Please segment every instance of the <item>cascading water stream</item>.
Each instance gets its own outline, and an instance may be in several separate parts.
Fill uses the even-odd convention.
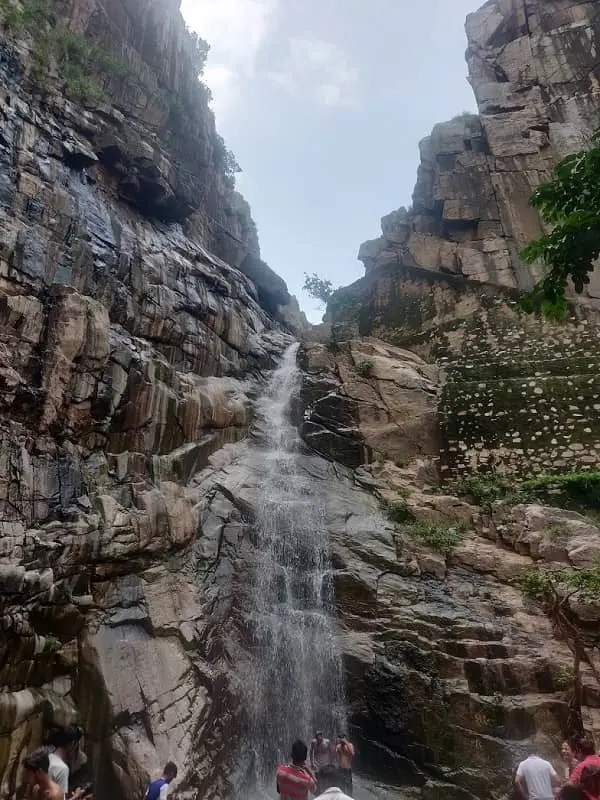
[[[341,662],[336,643],[328,533],[326,529],[324,500],[320,500],[314,479],[301,468],[301,440],[290,416],[293,400],[299,390],[301,374],[296,364],[298,344],[288,349],[258,405],[259,427],[263,434],[257,443],[256,463],[263,481],[262,503],[256,510],[255,531],[259,559],[252,592],[254,604],[249,615],[253,637],[252,674],[249,678],[247,699],[250,725],[250,744],[254,751],[256,777],[259,788],[272,797],[274,770],[279,759],[288,757],[291,744],[296,738],[309,739],[317,726],[334,735],[345,723]]]

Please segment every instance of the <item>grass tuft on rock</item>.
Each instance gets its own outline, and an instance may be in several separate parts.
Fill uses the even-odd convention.
[[[385,504],[385,512],[388,519],[395,524],[402,524],[410,521],[414,521],[414,516],[405,497],[403,497]]]
[[[446,556],[450,555],[463,539],[467,529],[467,523],[463,521],[459,521],[451,525],[428,522],[421,520],[415,520],[411,523],[403,526],[403,531],[413,538],[419,541],[434,550]]]
[[[541,503],[579,512],[600,511],[600,471],[542,475],[525,479],[511,478],[499,475],[487,476],[475,475],[464,478],[448,487],[458,495],[466,497],[479,505],[488,506],[497,501],[501,501],[511,505],[523,503]]]
[[[373,376],[374,368],[374,362],[369,359],[363,359],[356,362],[355,369],[358,375],[364,378],[369,378]]]

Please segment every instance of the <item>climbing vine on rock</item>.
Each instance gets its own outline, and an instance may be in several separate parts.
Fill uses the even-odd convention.
[[[526,312],[540,312],[547,317],[564,318],[567,308],[565,294],[567,283],[571,281],[577,293],[581,293],[590,280],[595,261],[600,255],[600,134],[595,134],[591,149],[568,156],[556,167],[553,180],[540,186],[532,196],[530,202],[538,210],[543,221],[552,226],[552,231],[533,242],[524,250],[522,256],[529,263],[544,263],[547,273],[533,289],[522,298],[521,305]]]

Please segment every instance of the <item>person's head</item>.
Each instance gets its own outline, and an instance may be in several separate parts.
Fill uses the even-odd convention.
[[[320,744],[323,740],[323,731],[318,729],[315,733],[315,738],[318,744]]]
[[[338,737],[338,741],[341,743],[342,743],[346,742],[348,737],[347,736],[345,733],[341,733]]]
[[[583,788],[580,785],[568,784],[561,788],[557,796],[557,800],[590,800]]]
[[[50,738],[50,744],[67,757],[72,755],[76,750],[82,737],[82,733],[81,729],[74,726],[61,726],[54,731]]]
[[[326,765],[319,772],[319,784],[321,792],[322,792],[335,787],[339,787],[340,783],[340,774],[337,768],[333,765]]]
[[[47,749],[40,749],[35,751],[26,757],[23,762],[23,782],[28,785],[32,786],[37,784],[42,785],[48,780],[49,762],[49,755]]]
[[[292,744],[291,754],[292,760],[294,764],[298,765],[302,765],[307,761],[308,750],[306,745],[302,740],[297,740]]]
[[[574,760],[575,756],[573,750],[569,741],[565,740],[561,746],[561,752],[563,759],[567,762]]]
[[[168,761],[163,771],[163,776],[166,782],[170,783],[177,777],[178,769],[175,763],[171,761]]]
[[[575,746],[575,754],[577,758],[582,759],[590,755],[594,755],[596,751],[593,737],[589,734],[585,734],[578,739]]]

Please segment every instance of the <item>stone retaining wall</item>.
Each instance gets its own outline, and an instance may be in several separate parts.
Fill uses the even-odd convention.
[[[335,296],[331,311],[337,337],[374,335],[436,361],[445,368],[446,379],[439,407],[443,441],[440,453],[441,474],[447,477],[475,471],[499,470],[522,474],[593,469],[600,457],[600,342],[598,322],[593,313],[579,308],[566,323],[554,323],[518,313],[515,293],[487,284],[479,285],[457,277],[415,268],[394,266],[381,267]]]

